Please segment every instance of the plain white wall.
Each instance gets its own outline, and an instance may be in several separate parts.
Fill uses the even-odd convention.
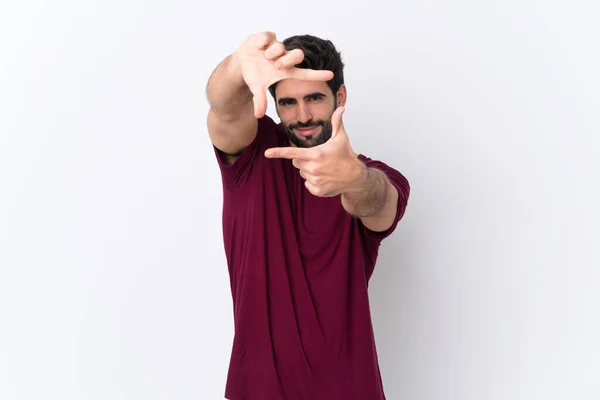
[[[396,233],[384,242],[370,291],[384,385],[389,400],[463,400],[600,399],[600,344],[598,139],[600,102],[598,5],[592,1],[371,1],[353,4],[339,1],[258,2],[138,1],[60,1],[1,2],[0,20],[0,400],[59,399],[222,399],[232,339],[232,307],[221,237],[221,181],[205,127],[205,84],[214,67],[253,31],[274,30],[280,38],[308,32],[331,39],[343,53],[349,96],[345,122],[354,149],[393,165],[408,177],[413,188],[409,208]]]

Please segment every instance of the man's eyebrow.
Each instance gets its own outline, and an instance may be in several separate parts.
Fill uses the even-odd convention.
[[[305,101],[308,100],[313,97],[326,97],[326,94],[325,94],[321,92],[314,92],[304,96],[303,98]],[[291,97],[283,97],[278,99],[278,103],[281,104],[284,102],[295,102],[296,100],[295,98]]]
[[[304,100],[307,100],[311,98],[312,97],[318,96],[319,97],[323,97],[327,96],[323,93],[319,92],[315,92],[308,94],[305,97],[304,95]]]
[[[285,102],[294,102],[295,100],[294,98],[290,97],[283,97],[278,99],[278,103],[281,104]]]

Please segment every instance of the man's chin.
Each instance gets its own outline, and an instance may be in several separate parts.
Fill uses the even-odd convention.
[[[286,129],[288,136],[290,140],[295,146],[300,147],[308,148],[317,146],[324,143],[328,137],[326,138],[328,132],[325,132],[323,126],[319,126],[314,134],[308,135],[303,135],[299,134],[294,130]]]
[[[296,139],[296,144],[300,147],[313,147],[319,144],[320,144],[320,140],[321,134],[316,134],[318,135],[302,136],[295,135]]]

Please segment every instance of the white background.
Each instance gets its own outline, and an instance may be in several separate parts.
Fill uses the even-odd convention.
[[[371,1],[353,4],[339,1],[260,2],[138,1],[44,1],[10,2],[2,0],[0,20],[0,400],[222,399],[232,340],[232,307],[221,236],[221,195],[220,176],[205,127],[206,112],[205,85],[214,67],[254,31],[273,30],[280,38],[309,32],[332,40],[343,53],[349,96],[345,122],[354,150],[388,163],[407,175],[413,189],[408,210],[396,233],[384,242],[370,289],[381,368],[388,400],[465,400],[600,399],[599,182],[600,69],[598,7],[594,1]]]

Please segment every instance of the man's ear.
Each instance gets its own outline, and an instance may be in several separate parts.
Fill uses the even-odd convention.
[[[278,117],[281,121],[280,111],[279,113],[279,107],[276,101],[275,102],[275,109]]]
[[[345,85],[346,84],[342,84],[338,90],[336,94],[336,108],[340,106],[345,106],[347,98],[347,89]]]

